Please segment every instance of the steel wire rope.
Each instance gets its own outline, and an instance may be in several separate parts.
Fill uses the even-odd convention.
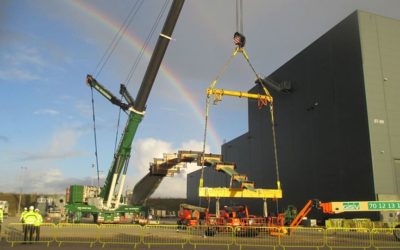
[[[120,27],[118,31],[114,36],[111,42],[104,53],[100,60],[95,69],[95,77],[98,77],[109,60],[115,49],[118,45],[123,36],[124,35],[127,28],[131,23],[141,7],[144,1],[145,0],[138,0],[140,1],[136,1],[132,8],[130,10],[128,15],[125,19],[123,23]]]
[[[93,87],[91,87],[91,94],[92,110],[93,128],[94,132],[94,136],[95,152],[96,165],[97,171],[97,173],[98,187],[100,182],[99,173],[99,168],[98,157],[97,140],[96,128],[95,113],[94,96],[93,91]]]
[[[126,30],[126,29],[130,24],[140,8],[144,0],[139,0],[141,1],[136,1],[130,10],[128,15],[121,26],[118,31],[114,36],[111,42],[102,56],[95,68],[94,73],[95,77],[99,76],[101,72],[111,56],[122,37]],[[93,125],[94,131],[95,153],[97,173],[98,181],[99,185],[99,173],[98,154],[96,125],[95,116],[95,109],[93,93],[93,89],[91,86],[92,107]],[[115,155],[115,148],[114,153]],[[138,5],[139,2],[139,7]],[[119,120],[118,123],[119,125]]]
[[[270,102],[270,111],[271,121],[272,133],[273,141],[275,164],[275,169],[277,177],[277,189],[281,189],[280,185],[280,181],[279,166],[278,159],[277,144],[276,139],[275,124],[273,108],[273,104],[274,103]],[[254,73],[257,79],[257,82],[260,82],[262,88],[266,95],[272,98],[268,90],[263,83],[260,77],[256,72],[255,69],[251,63],[249,57],[245,53],[244,56],[249,65]],[[276,211],[278,214],[278,199],[276,199]]]
[[[200,187],[204,186],[203,185],[204,175],[204,161],[205,149],[207,141],[207,132],[209,112],[210,99],[210,95],[208,94],[207,93],[206,101],[205,122],[204,132],[203,139],[202,158],[201,175],[199,186]],[[210,85],[209,89],[213,90],[219,79],[225,72],[228,67],[231,63],[232,60],[240,50],[239,46],[238,48],[236,48],[227,61],[223,66],[212,83]],[[242,13],[242,1],[240,0],[236,0],[236,28],[240,33],[243,28]],[[201,199],[199,196],[199,207],[201,204]],[[240,28],[241,30],[238,29]]]
[[[204,161],[205,149],[207,141],[208,120],[209,114],[210,96],[211,95],[207,94],[206,101],[205,121],[205,122],[203,138],[202,159],[201,178],[201,182],[200,180],[199,186],[203,187],[203,183],[202,183],[204,175]],[[237,50],[235,50],[231,55],[227,61],[223,66],[219,72],[217,76],[210,85],[210,89],[214,89],[215,86],[220,77],[222,76],[231,62],[233,58],[236,54]],[[199,200],[199,205],[201,205],[201,203]]]
[[[130,70],[125,80],[126,84],[126,86],[128,86],[133,75],[136,70],[138,65],[141,60],[146,49],[150,41],[153,36],[156,29],[168,5],[169,0],[166,0],[159,13],[157,17],[155,22],[154,22],[152,27],[140,51],[138,56],[136,57],[135,61]],[[117,144],[119,133],[120,120],[121,116],[122,109],[120,107],[119,111],[117,123],[117,129],[115,138],[114,149],[114,155],[116,152]],[[120,100],[122,100],[122,96],[121,94]]]
[[[127,84],[128,85],[129,84],[132,77],[137,68],[138,65],[141,60],[146,49],[150,41],[153,36],[156,29],[168,5],[169,0],[166,0],[156,19],[156,20],[151,29],[151,30],[146,38],[146,39],[140,51],[140,52],[131,68],[125,81]]]
[[[243,34],[243,4],[242,0],[236,0],[236,29],[238,32]]]
[[[268,90],[262,83],[261,79],[257,73],[255,69],[251,63],[249,58],[247,54],[243,48],[237,48],[234,52],[222,68],[222,69],[217,76],[215,80],[211,83],[210,87],[211,91],[216,85],[218,80],[223,74],[227,68],[230,63],[232,59],[238,52],[242,52],[245,58],[255,75],[257,79],[261,84],[262,88],[266,95],[272,98]],[[280,188],[280,179],[279,168],[278,157],[276,137],[275,124],[273,108],[273,104],[274,103],[270,102],[270,108],[271,122],[273,142],[274,151],[275,169],[277,177],[277,184],[279,190]],[[206,103],[205,124],[203,140],[203,149],[202,154],[203,162],[202,160],[201,179],[199,185],[201,187],[203,186],[204,170],[204,159],[205,149],[207,134],[207,130],[209,115],[210,96],[211,95],[207,94]],[[279,206],[278,201],[276,198],[276,211],[278,214]],[[199,205],[201,205],[201,200],[199,196]]]

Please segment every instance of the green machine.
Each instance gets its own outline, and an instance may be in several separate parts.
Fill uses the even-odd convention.
[[[132,143],[138,127],[144,115],[147,101],[160,66],[176,23],[184,3],[184,0],[174,0],[171,6],[163,28],[159,37],[135,100],[130,95],[126,87],[122,83],[120,93],[124,100],[119,99],[115,96],[90,75],[87,76],[86,81],[89,86],[97,91],[112,103],[128,113],[128,118],[116,152],[104,184],[100,189],[96,190],[95,187],[72,185],[69,189],[69,196],[66,207],[67,214],[76,221],[80,221],[82,216],[86,214],[92,214],[95,222],[104,223],[116,223],[121,221],[121,217],[127,214],[142,213],[146,213],[146,208],[142,204],[132,205],[121,205],[121,197],[131,152]]]

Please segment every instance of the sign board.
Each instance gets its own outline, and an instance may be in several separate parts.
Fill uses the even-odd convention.
[[[372,202],[368,202],[368,210],[378,211],[385,210],[400,210],[400,202],[396,201],[370,201]]]

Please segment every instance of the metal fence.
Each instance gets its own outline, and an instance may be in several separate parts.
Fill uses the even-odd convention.
[[[88,244],[91,246],[98,241],[99,235],[99,226],[95,224],[81,224],[59,223],[55,228],[55,236],[54,240],[58,243],[59,246],[64,243],[79,243]]]
[[[108,244],[109,245],[132,245],[136,248],[137,245],[141,243],[141,241],[143,234],[142,226],[138,225],[110,224],[104,224],[99,227],[98,236],[98,241],[103,247]]]
[[[318,249],[323,247],[334,248],[356,248],[365,249],[373,247],[377,249],[391,248],[400,250],[400,242],[393,234],[400,235],[400,229],[392,228],[362,228],[364,222],[360,222],[359,226],[355,228],[341,228],[329,227],[325,229],[316,227],[298,227],[294,228],[284,227],[272,227],[250,226],[241,227],[219,226],[208,226],[204,225],[192,227],[188,227],[180,225],[149,225],[143,226],[131,224],[105,224],[101,225],[91,224],[74,224],[62,223],[57,225],[51,224],[43,224],[40,228],[40,237],[36,238],[37,231],[27,230],[26,226],[20,223],[13,223],[3,228],[3,237],[13,246],[17,243],[25,244],[36,243],[42,243],[46,244],[55,243],[59,245],[73,243],[95,245],[93,244],[110,245],[131,245],[135,247],[139,244],[147,245],[149,248],[154,245],[176,245],[182,247],[188,244],[195,247],[200,246],[225,246],[229,249],[233,245],[244,247],[273,248],[280,247],[284,249],[289,248],[311,248]]]
[[[199,226],[195,227],[191,227],[187,229],[188,233],[188,243],[196,247],[198,245],[204,245],[223,246],[227,246],[228,249],[231,244],[232,246],[234,242],[233,233],[234,231],[232,227],[228,226]]]
[[[48,245],[54,241],[55,231],[55,225],[50,223],[46,223],[42,224],[38,229],[32,225],[26,225],[19,223],[13,223],[9,224],[7,228],[4,228],[4,233],[6,237],[7,242],[11,243],[12,246],[16,243],[32,244],[33,243],[45,243]]]

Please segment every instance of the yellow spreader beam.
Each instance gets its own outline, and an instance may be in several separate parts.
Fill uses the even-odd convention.
[[[258,198],[265,199],[278,198],[282,198],[282,189],[254,189],[254,190],[235,188],[225,188],[221,187],[215,188],[203,187],[199,187],[199,197],[212,198]]]
[[[214,95],[216,100],[219,101],[221,100],[223,95],[239,97],[239,98],[243,98],[256,99],[260,100],[264,102],[272,103],[274,101],[273,100],[272,96],[266,95],[254,94],[245,92],[237,91],[233,91],[221,89],[216,89],[211,88],[207,89],[207,95],[209,96]]]

